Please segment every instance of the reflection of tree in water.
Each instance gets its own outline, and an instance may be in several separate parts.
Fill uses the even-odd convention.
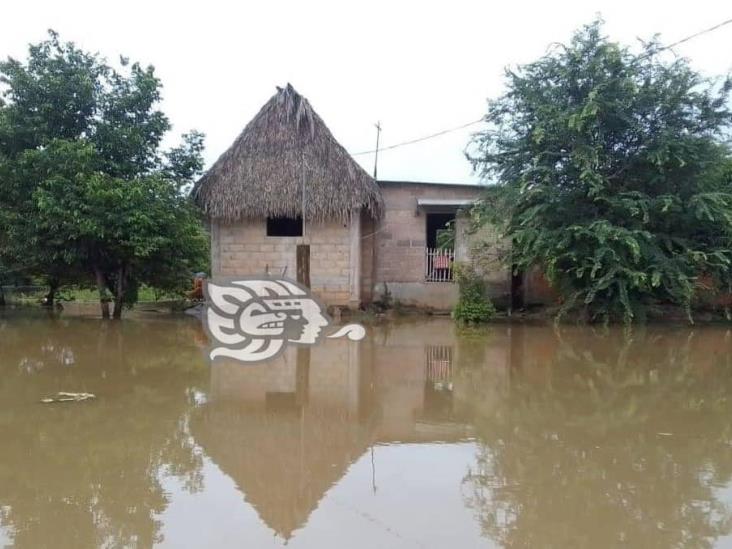
[[[562,332],[561,337],[538,331],[524,330],[524,341],[513,342],[510,392],[500,406],[476,420],[481,444],[477,468],[465,477],[467,503],[475,509],[485,533],[506,547],[576,547],[621,546],[638,547],[710,547],[715,539],[732,531],[732,511],[716,498],[715,488],[729,483],[732,476],[732,343],[729,332],[709,328],[695,332],[659,330],[627,338],[616,331],[588,337],[586,331]]]
[[[46,321],[18,318],[3,323],[4,344],[0,366],[0,398],[4,404],[0,413],[0,437],[4,449],[0,457],[0,523],[10,531],[18,547],[150,546],[159,539],[159,525],[156,518],[168,504],[159,480],[163,474],[179,475],[192,491],[201,487],[201,460],[187,431],[186,415],[193,402],[192,387],[206,382],[207,372],[199,352],[191,344],[190,324],[155,323],[102,323],[94,321]],[[39,398],[60,390],[96,392],[99,400],[77,404],[39,405]],[[63,359],[73,354],[73,365]]]

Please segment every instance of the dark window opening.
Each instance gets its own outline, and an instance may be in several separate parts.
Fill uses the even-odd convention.
[[[297,237],[303,235],[303,228],[302,217],[276,217],[272,218],[267,218],[267,236],[280,237]]]
[[[438,235],[454,229],[455,213],[429,213],[426,217],[426,246],[433,249],[438,248],[440,244],[447,243],[448,237],[443,240],[446,242],[438,242],[438,240],[442,241],[443,239],[438,239]],[[453,248],[454,246],[449,245],[445,247]]]

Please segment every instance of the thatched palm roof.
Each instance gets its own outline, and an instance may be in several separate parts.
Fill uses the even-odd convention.
[[[374,217],[379,217],[383,208],[381,193],[375,181],[360,167],[337,141],[306,99],[289,84],[284,88],[280,88],[251,121],[231,146],[196,184],[193,190],[193,198],[209,217],[226,221],[235,221],[239,219],[301,215],[304,201],[306,220],[317,221],[332,219],[346,220],[352,212],[365,208]]]

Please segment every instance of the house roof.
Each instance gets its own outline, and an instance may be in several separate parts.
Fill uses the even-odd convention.
[[[378,180],[377,183],[381,186],[413,185],[432,186],[454,187],[461,188],[468,188],[483,189],[489,186],[488,185],[479,183],[462,183],[440,182],[413,181],[409,180]]]
[[[230,147],[196,183],[192,192],[194,200],[210,218],[232,221],[255,217],[300,216],[304,211],[306,220],[320,221],[331,219],[346,220],[352,212],[365,208],[374,217],[379,217],[383,209],[383,200],[378,185],[338,142],[305,97],[301,95],[288,83],[285,88],[280,88],[249,123]]]

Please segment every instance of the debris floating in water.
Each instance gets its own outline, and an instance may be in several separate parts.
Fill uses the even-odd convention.
[[[79,402],[94,399],[96,398],[96,395],[89,393],[83,393],[59,392],[54,395],[50,397],[44,398],[40,401],[43,403],[70,402]]]

